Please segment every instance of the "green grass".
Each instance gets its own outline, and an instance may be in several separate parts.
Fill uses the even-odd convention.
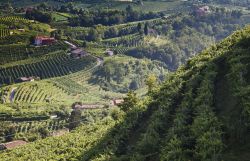
[[[57,22],[67,22],[68,18],[59,13],[53,12],[52,13],[52,19],[56,21]]]

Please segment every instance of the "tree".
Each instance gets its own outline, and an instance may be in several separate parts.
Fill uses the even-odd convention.
[[[14,126],[10,126],[12,127],[9,127],[7,131],[5,133],[5,138],[6,140],[4,141],[10,142],[8,141],[13,141],[14,137],[15,137],[16,129]]]
[[[210,130],[212,131],[208,131],[201,136],[197,139],[197,143],[195,149],[195,157],[197,157],[197,160],[211,161],[215,161],[219,160],[219,157],[223,149],[223,143],[221,139],[221,133],[215,130]]]
[[[133,7],[130,5],[129,4],[126,8],[126,11],[129,13],[133,12]]]
[[[79,126],[81,122],[81,110],[77,109],[75,111],[74,109],[71,113],[69,120],[69,129],[72,130]]]
[[[131,90],[136,90],[140,87],[139,86],[136,80],[134,80],[130,83],[129,88]]]
[[[38,9],[41,10],[46,11],[48,7],[48,5],[44,2],[37,6]]]
[[[9,2],[4,5],[5,10],[9,13],[13,13],[14,11],[13,6],[12,8],[11,2],[10,4]]]
[[[47,129],[44,127],[40,127],[38,130],[38,131],[43,139],[44,138],[45,138],[49,136],[49,132],[48,129]]]
[[[132,109],[137,105],[138,101],[138,99],[135,92],[133,91],[129,91],[127,95],[128,96],[124,98],[124,102],[120,105],[119,105],[122,110],[126,112]]]
[[[139,150],[143,155],[148,154],[156,152],[159,150],[159,144],[156,143],[159,143],[160,139],[159,134],[154,128],[149,128],[147,132],[148,133],[143,134],[143,136],[142,140],[139,144]]]
[[[97,41],[101,39],[101,37],[99,33],[97,32],[98,31],[92,28],[91,29],[89,32],[87,39],[90,41]]]
[[[27,10],[25,16],[26,18],[30,19],[35,20],[46,23],[50,23],[52,21],[52,17],[51,14],[47,13],[44,13],[35,9],[31,10]]]
[[[148,35],[148,31],[149,33],[148,28],[148,23],[146,23],[144,27],[144,34],[147,35]]]
[[[231,14],[232,16],[232,17],[240,19],[238,18],[241,18],[242,14],[243,15],[242,11],[238,10],[239,11],[235,10],[234,11],[233,10]]]
[[[51,37],[53,37],[58,40],[61,40],[63,35],[63,30],[58,30],[51,32]]]
[[[142,29],[142,24],[140,23],[138,23],[137,28],[138,32],[141,33]]]
[[[161,156],[161,161],[181,161],[188,160],[183,156],[184,152],[182,147],[182,143],[180,139],[175,135],[168,143],[166,147],[166,148],[163,149]]]
[[[152,92],[156,86],[157,79],[155,75],[153,74],[151,74],[151,76],[150,74],[146,80],[146,84],[148,87],[148,93],[152,93]]]

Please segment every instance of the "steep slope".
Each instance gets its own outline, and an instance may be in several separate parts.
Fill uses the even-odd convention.
[[[83,160],[183,160],[248,160],[249,153],[248,150],[249,144],[245,144],[249,139],[249,75],[249,54],[249,43],[250,27],[237,32],[219,44],[208,49],[198,56],[188,61],[187,65],[181,68],[172,76],[166,82],[153,96],[152,101],[148,104],[148,109],[122,125],[109,134],[113,136],[112,138],[105,138],[98,146],[94,147],[87,153],[83,153]],[[110,142],[114,145],[103,146]]]
[[[30,158],[35,158],[39,153],[39,159],[43,159],[47,160],[52,158],[59,161],[62,157],[80,160],[144,160],[151,161],[161,160],[165,161],[200,160],[216,160],[239,161],[245,161],[249,160],[249,141],[250,137],[249,130],[250,117],[249,106],[250,79],[249,75],[250,70],[249,66],[250,26],[245,29],[237,32],[220,43],[204,51],[199,55],[190,60],[176,72],[169,76],[168,80],[152,94],[143,103],[139,103],[129,111],[118,121],[111,120],[102,124],[102,129],[106,129],[100,134],[98,140],[94,134],[93,140],[83,144],[72,142],[73,138],[80,138],[76,133],[70,134],[60,138],[60,149],[51,146],[54,139],[59,143],[58,139],[49,138],[17,149],[0,154],[0,157],[6,160],[26,160],[28,154]],[[36,152],[30,153],[31,149],[36,145]],[[89,138],[88,133],[84,132],[82,134]],[[96,130],[97,126],[93,126],[90,130]],[[41,152],[45,150],[50,153],[41,154]],[[82,148],[82,153],[79,152],[79,148]]]

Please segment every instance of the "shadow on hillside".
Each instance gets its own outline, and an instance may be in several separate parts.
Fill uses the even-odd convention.
[[[85,152],[80,156],[79,155],[79,160],[86,161],[92,160],[96,157],[100,157],[103,155],[105,156],[106,154],[110,155],[109,160],[118,160],[117,156],[121,156],[127,154],[127,152],[132,147],[129,147],[128,143],[134,136],[138,137],[141,135],[135,132],[142,132],[143,130],[138,131],[139,128],[142,127],[146,128],[147,126],[146,124],[154,110],[158,108],[153,108],[153,105],[150,105],[147,110],[142,112],[143,111],[134,110],[129,113],[128,113],[123,122],[117,124],[104,135],[97,143],[97,144],[92,147],[92,148]],[[125,158],[123,159],[119,158],[119,160],[129,160]]]
[[[237,47],[235,48],[241,48],[246,49],[250,48],[250,37],[245,37],[240,40],[234,45],[233,44],[233,48]]]
[[[249,129],[241,122],[244,122],[242,116],[241,104],[239,98],[234,95],[233,89],[230,78],[230,68],[232,68],[230,65],[230,60],[237,58],[238,54],[241,55],[245,55],[249,53],[250,49],[250,38],[242,38],[239,42],[232,46],[231,45],[230,55],[227,55],[217,63],[219,67],[219,72],[215,84],[215,105],[217,112],[219,120],[223,123],[223,141],[225,145],[225,151],[222,153],[224,160],[232,161],[239,160],[243,161],[247,161],[250,156],[249,151],[250,144],[248,144],[250,137]],[[246,83],[249,84],[249,77],[250,69],[248,66],[246,74],[241,75],[246,79]],[[239,62],[243,64],[243,65],[247,65],[249,61],[249,57],[243,57]]]
[[[165,133],[168,128],[165,127],[165,125],[170,123],[173,115],[177,107],[181,101],[182,97],[183,96],[179,93],[183,93],[183,86],[179,88],[177,87],[179,86],[173,87],[172,86],[167,89],[163,89],[153,97],[154,101],[147,105],[148,108],[143,110],[138,108],[133,110],[127,114],[123,122],[121,122],[108,131],[93,147],[79,156],[79,160],[86,161],[92,160],[96,158],[96,157],[104,159],[112,160],[123,161],[131,160],[131,157],[138,152],[142,155],[146,154],[144,159],[149,161],[154,160],[152,161],[159,160],[159,156],[160,146],[156,142],[152,142],[157,146],[157,149],[153,149],[156,147],[147,147],[147,150],[151,150],[148,152],[139,152],[142,150],[136,148],[143,135],[146,131],[151,122],[152,116],[156,117],[161,120],[164,124],[153,123],[155,128],[159,134],[159,137],[165,137]],[[167,109],[164,107],[159,108],[159,101],[161,106],[170,100],[172,100]],[[163,111],[167,111],[169,117],[165,116]],[[159,110],[159,115],[155,116],[153,114]],[[167,96],[170,99],[166,99]]]

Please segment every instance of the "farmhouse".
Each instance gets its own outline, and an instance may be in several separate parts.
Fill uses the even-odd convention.
[[[122,104],[124,101],[124,99],[114,99],[110,101],[110,105],[115,106]]]
[[[44,45],[50,45],[54,43],[56,41],[55,38],[50,37],[46,36],[38,36],[36,37],[35,38],[35,45],[39,46]]]
[[[5,143],[0,144],[0,150],[11,149],[21,146],[26,144],[28,143],[22,140],[16,140],[11,142]]]
[[[77,58],[81,58],[86,56],[89,54],[87,52],[80,48],[74,48],[76,49],[72,49],[71,54],[72,57]]]

